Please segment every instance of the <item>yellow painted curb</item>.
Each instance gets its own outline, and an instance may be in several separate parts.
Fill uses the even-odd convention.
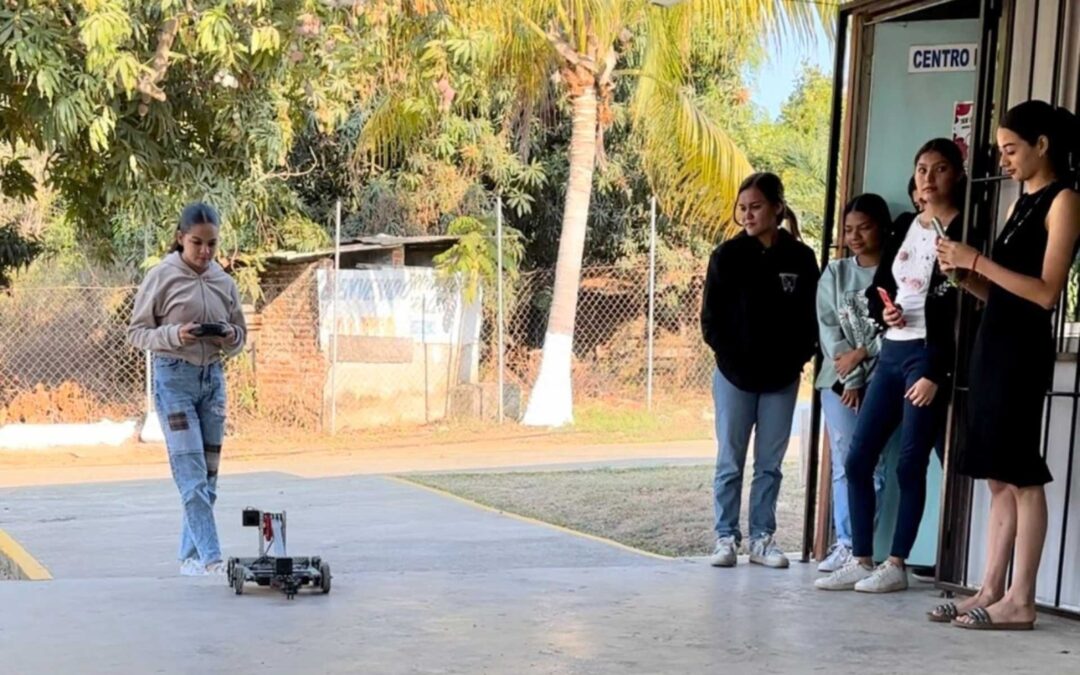
[[[51,580],[52,576],[48,570],[32,556],[14,539],[0,528],[0,564],[8,568],[17,579],[32,581],[42,581]]]
[[[517,520],[526,523],[552,529],[556,531],[603,544],[639,555],[655,559],[669,561],[678,560],[673,557],[655,553],[624,544],[607,538],[579,531],[534,518],[492,507],[438,488],[433,487],[398,476],[383,476],[383,478],[411,487],[418,488],[432,493],[470,506]]]

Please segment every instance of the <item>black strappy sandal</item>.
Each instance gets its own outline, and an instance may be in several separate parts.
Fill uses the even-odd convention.
[[[955,603],[949,602],[937,606],[931,611],[926,613],[929,621],[939,623],[950,623],[964,614],[960,613]]]
[[[971,610],[967,613],[968,621],[963,622],[956,620],[952,620],[952,625],[960,628],[972,630],[989,630],[1020,631],[1033,630],[1034,626],[1034,621],[1021,622],[1009,622],[995,623],[985,608],[979,607]]]

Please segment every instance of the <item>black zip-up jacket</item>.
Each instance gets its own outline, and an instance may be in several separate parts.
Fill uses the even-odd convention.
[[[925,343],[929,353],[929,372],[927,377],[940,387],[946,386],[952,377],[955,354],[955,322],[958,305],[958,289],[948,283],[948,279],[935,260],[928,289],[925,308],[927,335]],[[883,246],[881,259],[872,284],[866,291],[870,315],[881,331],[888,329],[883,318],[884,304],[875,288],[882,287],[895,302],[897,291],[897,284],[892,272],[893,263],[916,216],[912,213],[905,213],[898,217]],[[963,215],[958,213],[946,227],[946,234],[949,240],[962,241]],[[978,243],[969,239],[969,244],[978,247]]]
[[[716,248],[711,255],[704,288],[701,322],[704,340],[713,350],[718,368],[725,378],[741,390],[757,393],[775,392],[790,385],[798,378],[804,365],[816,353],[818,336],[815,299],[819,272],[813,251],[785,230],[780,230],[773,246],[766,248],[757,239],[742,233]]]

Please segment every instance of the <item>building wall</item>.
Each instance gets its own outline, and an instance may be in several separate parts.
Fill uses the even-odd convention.
[[[924,73],[908,73],[909,48],[915,45],[935,45],[978,42],[978,20],[951,20],[885,23],[875,27],[869,116],[862,187],[864,191],[878,193],[886,199],[894,216],[912,209],[906,186],[913,172],[914,155],[922,144],[935,137],[951,138],[955,102],[970,101],[975,97],[976,75],[974,71]]]
[[[337,364],[334,385],[337,394],[336,424],[339,429],[357,429],[400,424],[423,424],[446,417],[449,413],[450,390],[460,382],[454,367],[460,352],[458,345],[409,343],[410,358],[401,362],[387,363],[343,362]]]
[[[481,311],[479,300],[467,306],[460,291],[441,290],[431,268],[394,267],[381,269],[344,270],[340,272],[337,306],[333,305],[332,275],[319,273],[322,296],[322,336],[319,343],[324,354],[336,350],[336,364],[325,386],[327,406],[334,406],[332,424],[336,430],[399,424],[423,424],[446,417],[450,412],[450,394],[459,385],[477,384]],[[326,428],[332,423],[324,416]]]
[[[258,393],[260,410],[277,419],[312,428],[321,428],[324,414],[324,391],[329,364],[318,343],[318,299],[315,273],[318,268],[332,266],[330,260],[310,263],[273,265],[262,276],[264,298],[257,304],[259,331],[251,336],[255,361],[255,380]]]

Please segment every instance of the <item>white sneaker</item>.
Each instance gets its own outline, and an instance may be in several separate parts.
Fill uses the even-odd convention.
[[[715,567],[732,567],[736,565],[737,561],[737,550],[738,546],[733,536],[727,536],[718,538],[713,552],[710,558],[710,564]]]
[[[750,562],[774,568],[787,568],[789,565],[789,560],[775,543],[771,534],[766,536],[758,537],[750,540],[749,544]]]
[[[844,590],[854,590],[857,584],[872,575],[875,570],[863,566],[858,559],[851,557],[845,565],[828,576],[817,579],[814,583],[815,587],[821,590],[835,591]]]
[[[209,564],[205,568],[205,574],[208,576],[221,577],[225,577],[227,572],[227,567],[225,563],[221,561],[217,561]]]
[[[843,568],[852,557],[852,553],[850,548],[842,543],[837,542],[832,548],[826,558],[818,565],[818,571],[824,573],[831,573]]]
[[[874,570],[872,574],[855,584],[855,590],[859,592],[876,593],[884,593],[907,590],[908,586],[908,579],[906,569],[887,560]]]
[[[205,576],[207,572],[206,568],[196,559],[189,558],[183,561],[180,568],[180,575],[185,576],[193,577],[196,576]]]

